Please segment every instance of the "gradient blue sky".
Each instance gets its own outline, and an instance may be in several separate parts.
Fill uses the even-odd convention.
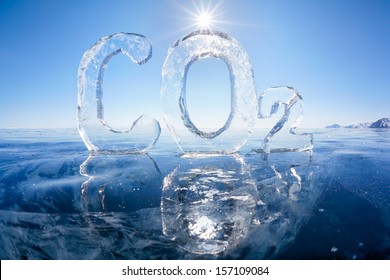
[[[76,127],[77,89],[77,69],[83,53],[101,37],[121,31],[139,33],[148,37],[153,46],[153,55],[150,61],[142,66],[133,65],[128,58],[119,55],[113,58],[107,70],[104,85],[106,118],[114,126],[129,125],[141,114],[148,114],[163,123],[160,96],[161,69],[169,46],[179,38],[196,29],[193,25],[195,19],[188,11],[196,11],[196,7],[216,7],[216,29],[227,33],[238,40],[249,54],[254,70],[257,88],[259,92],[271,86],[284,85],[294,86],[303,95],[305,102],[304,127],[321,127],[334,123],[348,124],[376,120],[390,115],[390,1],[361,0],[293,1],[263,0],[193,1],[129,1],[48,1],[0,0],[0,128],[20,127],[25,128]],[[221,123],[228,116],[229,102],[229,90],[227,69],[222,62],[215,60],[196,62],[190,71],[188,85],[188,106],[195,123],[201,127],[209,122]]]

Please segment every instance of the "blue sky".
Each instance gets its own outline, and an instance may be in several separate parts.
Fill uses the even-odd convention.
[[[239,41],[248,53],[252,62],[258,93],[270,86],[286,85],[293,86],[303,95],[305,102],[304,127],[321,127],[334,123],[348,124],[376,120],[382,117],[390,117],[390,1],[348,0],[339,1],[335,0],[319,1],[301,0],[293,1],[263,0],[193,1],[152,0],[140,1],[44,1],[0,0],[0,128],[20,127],[25,128],[76,127],[77,89],[77,69],[83,53],[101,37],[118,32],[140,33],[148,37],[153,46],[153,56],[149,62],[141,66],[133,65],[128,58],[119,55],[113,58],[107,69],[104,84],[104,101],[106,119],[115,126],[130,125],[140,114],[148,114],[163,123],[160,95],[161,70],[168,48],[174,41],[195,30],[193,13],[202,6],[217,7],[215,14],[215,29],[225,32]],[[219,124],[228,116],[229,98],[228,72],[223,63],[215,60],[197,62],[191,67],[188,84],[188,106],[195,123],[201,127],[211,122]]]

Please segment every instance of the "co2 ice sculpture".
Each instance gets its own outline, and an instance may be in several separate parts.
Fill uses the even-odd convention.
[[[118,54],[125,54],[135,63],[141,65],[147,62],[152,56],[152,46],[148,39],[142,35],[130,33],[117,33],[115,34],[101,38],[98,42],[85,52],[79,66],[78,75],[78,127],[80,135],[89,151],[105,153],[143,153],[150,149],[158,140],[161,130],[158,121],[145,115],[140,116],[137,120],[135,120],[129,129],[123,130],[114,129],[104,118],[103,92],[103,85],[104,73],[111,58]]]
[[[246,142],[254,125],[256,110],[256,94],[254,78],[252,67],[246,52],[238,42],[224,33],[207,30],[200,30],[192,33],[178,40],[169,50],[162,69],[162,75],[161,94],[164,118],[170,131],[178,145],[183,152],[194,153],[210,152],[219,153],[229,153],[238,151]],[[187,108],[186,97],[186,81],[191,65],[197,61],[208,58],[222,59],[227,65],[230,76],[231,100],[231,108],[230,113],[223,126],[211,132],[202,131],[192,121]]]

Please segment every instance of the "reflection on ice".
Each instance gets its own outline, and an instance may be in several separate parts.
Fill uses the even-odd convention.
[[[223,157],[210,157],[201,159],[195,158],[183,158],[177,168],[164,178],[161,206],[163,229],[164,234],[175,241],[180,247],[189,252],[197,254],[217,254],[236,244],[247,235],[256,203],[257,193],[249,172],[241,158],[227,156]]]
[[[246,161],[251,170],[257,189],[258,194],[257,203],[254,216],[252,222],[252,228],[244,244],[250,241],[250,249],[248,258],[252,254],[266,258],[273,258],[284,249],[286,245],[293,241],[302,226],[306,221],[318,196],[321,191],[321,186],[314,183],[313,180],[316,173],[316,168],[310,164],[310,154],[304,153],[300,155],[301,160],[289,161],[289,154],[279,154],[276,160],[271,154],[267,161],[260,160],[256,155],[252,155],[246,158]]]
[[[84,163],[80,167],[80,174],[89,178],[81,185],[81,200],[85,210],[90,211],[113,211],[126,212],[144,208],[155,207],[159,204],[160,191],[158,182],[162,180],[160,171],[155,161],[149,155],[103,155],[90,155]]]

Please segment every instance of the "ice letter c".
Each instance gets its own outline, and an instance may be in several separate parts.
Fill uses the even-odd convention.
[[[89,151],[105,153],[143,153],[150,149],[157,141],[161,130],[158,121],[145,115],[140,116],[137,120],[135,120],[129,129],[123,130],[118,130],[111,127],[104,117],[103,94],[103,81],[106,68],[111,58],[116,55],[121,53],[126,55],[135,63],[141,65],[147,62],[151,58],[152,52],[152,47],[148,39],[142,35],[130,33],[118,33],[101,38],[98,42],[85,52],[80,63],[78,73],[78,128],[80,135]]]

